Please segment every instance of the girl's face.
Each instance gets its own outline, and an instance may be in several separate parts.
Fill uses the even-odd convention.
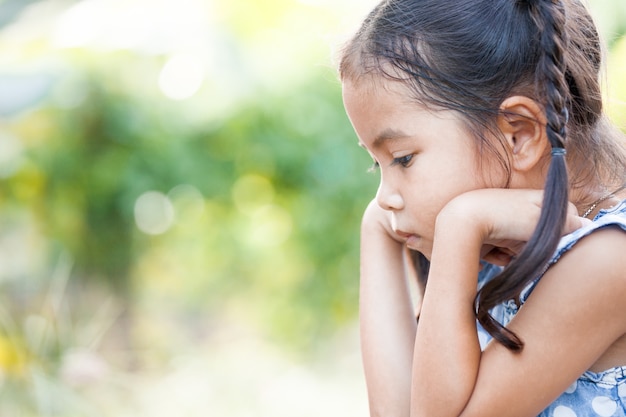
[[[477,152],[476,140],[468,134],[458,116],[453,111],[430,111],[411,102],[403,86],[397,82],[365,82],[355,83],[348,81],[343,84],[344,106],[362,146],[367,150],[379,167],[380,173],[380,183],[376,197],[378,203],[382,208],[391,212],[392,228],[405,239],[408,247],[424,254],[429,259],[431,255],[436,216],[450,200],[464,192],[483,188],[502,187],[506,182],[505,174],[493,164],[486,160],[479,162],[481,155]]]

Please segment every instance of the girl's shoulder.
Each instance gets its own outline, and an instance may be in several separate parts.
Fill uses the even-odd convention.
[[[562,258],[567,258],[567,263],[580,264],[586,264],[585,270],[591,268],[601,274],[607,269],[611,270],[617,266],[626,266],[626,199],[619,204],[609,209],[601,210],[596,216],[591,223],[562,238],[551,260],[542,274],[535,279],[521,294],[521,302],[525,302],[528,297],[545,273],[551,267],[558,262],[563,262]],[[570,257],[563,256],[571,252]],[[626,279],[623,280],[626,286]]]
[[[619,228],[626,231],[626,200],[624,200],[616,206],[606,209],[600,210],[591,223],[562,238],[555,254],[550,262],[552,264],[558,261],[562,255],[568,251],[582,239],[587,236],[602,229],[612,226]]]

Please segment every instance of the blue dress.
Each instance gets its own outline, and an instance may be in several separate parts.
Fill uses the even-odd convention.
[[[537,417],[626,417],[626,366],[620,366],[598,373],[588,371],[583,374],[560,396]],[[619,226],[626,232],[626,199],[618,205],[608,210],[601,210],[592,223],[562,238],[555,254],[550,261],[550,265],[556,263],[562,255],[583,237],[601,228],[608,226]],[[491,310],[493,317],[505,326],[517,312],[519,307],[511,300],[498,306]],[[481,272],[479,279],[479,287],[485,283],[499,272],[502,268],[488,264]],[[528,285],[521,295],[521,304],[527,300],[541,277],[539,277]],[[483,349],[492,337],[478,324],[478,333],[480,342]]]

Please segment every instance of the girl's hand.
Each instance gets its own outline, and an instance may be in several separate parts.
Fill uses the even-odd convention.
[[[391,212],[383,209],[377,203],[376,199],[373,199],[369,204],[364,213],[362,220],[362,230],[368,234],[362,237],[369,239],[383,238],[384,239],[390,239],[398,243],[403,244],[405,240],[401,238],[398,234],[393,231],[391,224]]]
[[[539,219],[544,191],[538,190],[506,189],[483,189],[468,192],[456,197],[446,205],[437,218],[437,230],[449,227],[455,227],[459,230],[464,230],[464,238],[478,239],[482,243],[480,257],[488,262],[503,266],[509,263],[512,257],[519,253],[534,231]],[[563,235],[570,233],[591,221],[579,217],[575,206],[570,203],[564,229]]]

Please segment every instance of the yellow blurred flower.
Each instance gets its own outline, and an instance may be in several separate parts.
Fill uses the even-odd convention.
[[[27,360],[27,354],[23,344],[10,337],[0,334],[0,373],[10,376],[20,376],[24,374]]]

